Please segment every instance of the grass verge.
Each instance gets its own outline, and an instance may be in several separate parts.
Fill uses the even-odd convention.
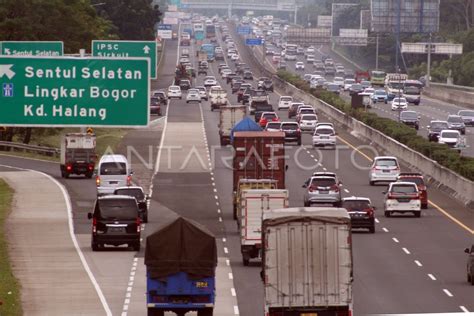
[[[22,315],[22,310],[20,296],[20,287],[19,283],[13,275],[9,259],[8,249],[5,232],[5,222],[9,212],[10,214],[13,195],[13,190],[0,178],[0,315],[9,315],[13,316]]]

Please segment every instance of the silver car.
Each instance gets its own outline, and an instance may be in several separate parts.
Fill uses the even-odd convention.
[[[186,103],[192,102],[196,102],[200,103],[201,101],[201,96],[199,92],[199,90],[195,89],[189,89],[188,93],[186,97]]]
[[[392,156],[378,156],[374,158],[372,163],[371,168],[369,172],[369,181],[370,185],[374,185],[377,182],[393,182],[397,181],[397,179],[400,173],[400,167],[397,158]]]
[[[458,110],[458,115],[461,116],[462,120],[463,120],[465,125],[468,126],[474,126],[474,110],[460,110],[459,112]]]
[[[299,121],[300,129],[303,131],[314,131],[316,125],[318,121],[318,118],[316,114],[302,114],[300,119]]]
[[[312,176],[310,181],[304,184],[302,188],[306,188],[306,191],[304,195],[304,206],[307,207],[317,203],[327,203],[332,204],[335,206],[340,206],[342,199],[341,192],[340,188],[341,184],[337,182],[336,178],[331,176]]]
[[[466,131],[466,127],[462,117],[458,115],[449,115],[447,119],[449,129],[452,129],[457,130],[463,135],[464,135]]]

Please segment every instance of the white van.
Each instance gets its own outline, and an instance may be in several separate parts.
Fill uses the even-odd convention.
[[[133,172],[128,161],[126,157],[122,155],[111,155],[103,155],[100,160],[96,171],[96,175],[97,195],[99,196],[103,195],[114,194],[115,189],[119,187],[128,186],[132,185],[132,178]]]

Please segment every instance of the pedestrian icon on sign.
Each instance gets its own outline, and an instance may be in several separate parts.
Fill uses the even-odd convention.
[[[3,83],[3,87],[2,92],[3,90],[3,96],[6,97],[13,97],[14,94],[13,89],[13,83]]]

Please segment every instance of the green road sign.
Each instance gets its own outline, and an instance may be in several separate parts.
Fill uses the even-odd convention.
[[[152,41],[122,41],[92,40],[92,56],[97,57],[118,57],[122,58],[137,57],[144,57],[150,59],[151,70],[150,75],[152,79],[156,79],[157,55],[156,42]]]
[[[1,50],[0,51],[0,55],[11,56],[49,56],[53,57],[58,56],[63,56],[63,42],[59,41],[4,41],[0,43]]]
[[[59,127],[82,126],[121,127],[140,127],[147,126],[149,122],[149,60],[145,58],[131,58],[125,59],[109,58],[19,57],[10,57],[0,56],[0,126],[48,126]]]

